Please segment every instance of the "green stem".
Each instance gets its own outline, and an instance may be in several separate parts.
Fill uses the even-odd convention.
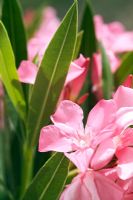
[[[21,199],[25,192],[25,191],[30,183],[32,178],[33,172],[33,166],[35,154],[35,150],[36,149],[32,148],[26,144],[25,143],[23,150],[23,155],[22,166],[21,181],[20,199]]]

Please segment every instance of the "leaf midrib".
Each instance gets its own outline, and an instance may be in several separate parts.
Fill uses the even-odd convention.
[[[39,200],[43,200],[43,198],[48,188],[51,184],[53,180],[54,179],[57,172],[59,168],[62,163],[62,162],[64,159],[64,155],[63,155],[59,163],[59,164],[55,170],[50,180],[45,188],[45,189],[42,193],[39,199]]]
[[[42,108],[41,111],[41,112],[38,119],[36,124],[36,128],[34,130],[33,134],[33,138],[31,144],[34,145],[34,141],[36,141],[36,133],[38,132],[39,126],[39,122],[40,122],[44,112],[44,109],[46,105],[49,95],[49,92],[51,88],[54,77],[57,69],[58,63],[60,59],[64,45],[66,41],[67,36],[70,28],[70,24],[71,25],[74,13],[74,12],[73,10],[73,14],[72,14],[70,22],[65,35],[61,49],[59,52],[59,54],[56,62],[55,65],[51,79],[49,83],[47,91],[45,97],[44,102],[41,108]]]

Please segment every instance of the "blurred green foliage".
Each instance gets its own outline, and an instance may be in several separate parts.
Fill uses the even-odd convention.
[[[100,0],[102,1],[95,0],[91,0],[94,8],[95,12],[102,15],[105,19],[107,21],[111,21],[115,20],[120,21],[126,25],[128,29],[133,29],[133,22],[132,24],[133,14],[132,10],[133,6],[133,0]],[[72,4],[73,0],[20,0],[24,9],[31,8],[39,8],[44,6],[42,5],[49,5],[53,6],[58,10],[59,16],[60,17],[62,17],[68,8]],[[81,12],[83,8],[83,3],[84,5],[85,0],[79,0],[79,12]]]

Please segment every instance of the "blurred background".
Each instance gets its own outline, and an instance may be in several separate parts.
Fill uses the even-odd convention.
[[[133,29],[133,0],[91,0],[95,13],[100,14],[103,16],[106,22],[114,21],[115,20],[120,21],[129,29]],[[58,10],[58,15],[61,19],[65,13],[70,5],[72,4],[73,0],[20,0],[24,10],[27,9],[39,9],[43,7],[43,6],[50,5],[54,7]],[[83,7],[85,0],[79,0],[79,10],[80,16],[83,9]]]

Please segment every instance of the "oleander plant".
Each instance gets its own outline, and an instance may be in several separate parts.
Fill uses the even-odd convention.
[[[58,19],[58,14],[54,8],[50,7],[46,7],[38,12],[34,10],[29,10],[22,16],[21,6],[19,0],[3,0],[0,25],[0,200],[133,200],[133,74],[133,31],[127,31],[122,23],[117,21],[105,23],[101,15],[94,15],[90,0],[84,0],[85,4],[81,22],[79,24],[79,11],[78,0],[74,0],[71,6],[62,20]]]

